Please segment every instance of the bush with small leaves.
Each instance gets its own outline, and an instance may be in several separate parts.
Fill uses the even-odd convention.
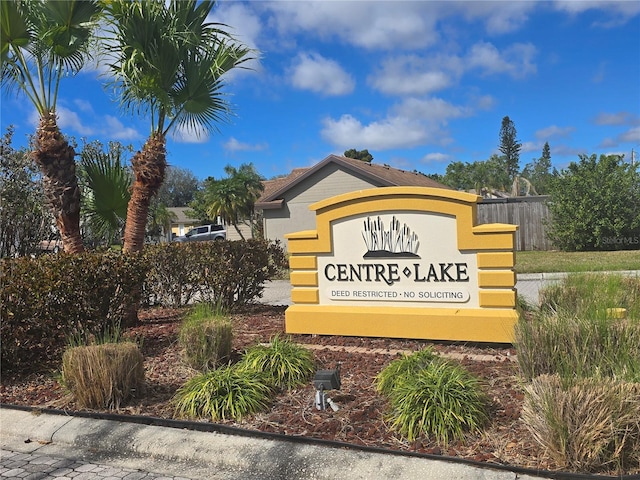
[[[146,265],[141,256],[130,254],[85,252],[77,255],[47,255],[35,258],[0,259],[0,309],[1,361],[3,369],[36,370],[59,365],[68,338],[81,332],[98,334],[108,327],[112,328],[121,325],[137,300],[135,293],[140,290],[146,271]]]

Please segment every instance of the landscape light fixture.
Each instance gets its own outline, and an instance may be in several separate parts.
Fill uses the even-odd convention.
[[[340,364],[339,362],[337,368],[332,370],[318,370],[314,377],[314,384],[316,391],[314,403],[317,410],[326,410],[327,405],[330,406],[333,411],[338,411],[339,407],[331,399],[325,395],[325,391],[329,390],[340,389],[341,384],[340,377]]]

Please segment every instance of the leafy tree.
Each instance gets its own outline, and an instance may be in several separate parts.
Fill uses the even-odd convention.
[[[80,182],[84,188],[82,206],[82,210],[85,226],[85,240],[96,245],[103,245],[108,246],[119,243],[126,218],[128,203],[131,196],[130,189],[132,182],[130,171],[124,164],[123,156],[127,151],[131,152],[131,147],[126,147],[117,142],[110,142],[106,152],[101,142],[96,141],[85,144],[81,153]]]
[[[373,157],[368,151],[368,149],[366,149],[359,151],[355,149],[349,149],[344,152],[344,157],[351,158],[363,161],[369,163],[373,161]]]
[[[519,156],[522,145],[517,139],[517,131],[514,122],[506,115],[502,120],[499,137],[500,141],[499,148],[500,152],[504,155],[506,164],[506,173],[511,181],[513,181],[519,172]]]
[[[200,181],[190,170],[175,166],[169,166],[166,171],[166,177],[157,195],[154,200],[159,204],[169,207],[183,207],[188,206],[190,202],[194,200],[195,194],[200,187]]]
[[[478,192],[485,190],[491,191],[496,190],[504,191],[509,179],[506,174],[504,157],[493,155],[486,161],[466,162],[452,162],[448,165],[442,182],[458,190],[474,190]]]
[[[422,174],[429,178],[433,180],[442,184],[445,184],[445,176],[441,174],[437,173],[432,173],[428,174]],[[414,169],[415,174],[416,173],[421,173],[416,170]]]
[[[262,178],[256,171],[253,164],[243,164],[237,169],[229,165],[224,168],[228,178],[217,180],[210,177],[206,180],[203,198],[205,205],[204,209],[208,217],[212,219],[220,217],[225,224],[234,226],[240,237],[244,238],[237,224],[242,220],[250,219],[253,224],[254,205],[263,190]]]
[[[599,159],[594,154],[590,156],[580,155],[580,162],[571,162],[568,167],[552,180],[550,193],[552,198],[550,203],[551,221],[548,225],[547,233],[555,245],[563,250],[603,250],[640,248],[640,167],[624,162],[624,157],[617,155],[601,155]]]
[[[9,127],[0,141],[0,258],[23,256],[37,253],[38,246],[40,241],[48,238],[52,233],[53,220],[50,214],[43,208],[44,198],[41,179],[35,166],[26,151],[15,151],[12,146],[13,128]]]
[[[2,81],[3,88],[14,88],[24,94],[35,107],[39,116],[39,122],[34,139],[33,159],[42,173],[46,201],[54,217],[66,251],[72,253],[84,251],[79,223],[80,217],[80,193],[77,182],[73,149],[60,131],[57,123],[56,104],[61,78],[73,75],[79,71],[88,57],[88,45],[99,9],[97,1],[60,0],[56,1],[36,0],[18,1],[4,1],[0,2],[2,35],[0,42]]]
[[[522,176],[530,181],[538,194],[544,195],[549,193],[550,184],[553,176],[557,175],[557,171],[552,169],[550,148],[548,142],[546,142],[542,151],[542,155],[539,159],[535,159],[526,165],[522,172]]]
[[[106,4],[109,33],[112,37],[107,44],[111,60],[109,67],[124,109],[135,114],[148,114],[151,121],[151,133],[142,149],[134,155],[132,161],[134,180],[127,215],[124,238],[124,250],[133,252],[142,250],[151,198],[157,194],[165,178],[166,162],[166,135],[174,129],[184,128],[196,131],[215,131],[217,123],[226,119],[232,111],[222,92],[224,75],[250,58],[249,49],[238,43],[227,33],[221,30],[222,25],[210,23],[207,19],[214,5],[212,1],[183,0],[132,2],[128,0],[112,0]]]

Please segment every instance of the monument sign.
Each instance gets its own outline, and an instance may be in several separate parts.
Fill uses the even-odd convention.
[[[477,202],[482,198],[475,195],[443,189],[418,187],[384,187],[344,194],[310,205],[316,213],[316,229],[287,235],[290,260],[293,305],[286,310],[286,332],[292,333],[386,337],[485,342],[511,342],[517,317],[514,264],[515,225],[499,224],[476,225]]]

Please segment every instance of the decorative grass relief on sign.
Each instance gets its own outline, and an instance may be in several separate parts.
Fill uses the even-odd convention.
[[[416,234],[404,223],[400,229],[400,223],[394,215],[387,231],[382,220],[379,215],[376,220],[369,217],[364,221],[364,228],[362,234],[368,252],[362,258],[421,258],[417,253],[420,243]]]

